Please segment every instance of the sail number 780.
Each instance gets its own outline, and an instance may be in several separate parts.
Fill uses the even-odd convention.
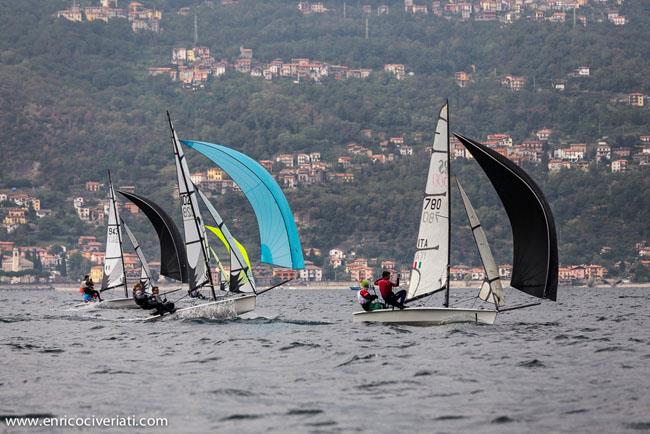
[[[428,210],[426,209],[437,210],[441,209],[442,202],[442,198],[432,198],[426,197],[425,200],[423,209]]]

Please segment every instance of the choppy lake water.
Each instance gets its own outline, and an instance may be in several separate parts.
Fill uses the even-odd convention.
[[[169,418],[169,432],[302,432],[325,433],[349,432],[504,433],[617,433],[650,431],[650,288],[569,288],[559,290],[560,302],[501,314],[493,326],[462,324],[433,327],[416,327],[352,324],[351,314],[356,308],[351,290],[274,290],[259,297],[256,311],[236,320],[186,320],[143,323],[130,320],[145,316],[142,310],[71,309],[78,294],[49,291],[0,291],[0,415],[45,414],[57,416],[91,416],[138,415]],[[9,429],[0,422],[0,431]]]

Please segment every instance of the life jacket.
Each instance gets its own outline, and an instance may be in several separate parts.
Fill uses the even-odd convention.
[[[358,302],[363,305],[370,301],[370,295],[369,291],[365,288],[363,288],[358,292],[357,299],[358,297]]]

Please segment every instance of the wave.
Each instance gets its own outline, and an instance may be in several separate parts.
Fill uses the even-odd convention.
[[[376,357],[376,354],[369,354],[364,356],[360,356],[354,355],[353,357],[346,361],[336,366],[336,367],[340,367],[355,363],[355,362],[360,361],[368,360],[373,358]]]
[[[305,343],[294,341],[288,345],[280,348],[279,351],[285,351],[290,350],[296,348],[320,348],[320,344]]]

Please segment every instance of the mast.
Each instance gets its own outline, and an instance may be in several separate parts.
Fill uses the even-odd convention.
[[[450,149],[449,126],[450,117],[448,103],[448,99],[446,99],[445,104],[447,107],[447,123],[446,127],[447,131],[447,183],[448,205],[448,214],[447,218],[448,222],[448,235],[447,266],[447,276],[444,307],[449,307],[450,287],[450,269],[451,247],[451,204],[451,180]]]
[[[204,266],[206,266],[207,280],[198,284],[195,282],[195,288],[190,283],[190,291],[209,283],[213,298],[216,299],[216,295],[209,262],[209,254],[207,250],[207,244],[204,232],[202,220],[198,212],[198,204],[192,200],[192,195],[197,193],[192,182],[188,177],[187,163],[183,161],[185,157],[178,141],[171,119],[169,112],[167,110],[167,115],[176,162],[179,188],[186,240],[186,247],[191,244],[200,243],[200,253],[203,257]],[[191,218],[196,233],[197,240],[187,240],[187,230],[186,221]],[[198,263],[193,266],[190,262],[190,266],[195,273]],[[181,188],[181,180],[182,181],[185,192]],[[188,263],[190,259],[190,253],[188,250]]]

